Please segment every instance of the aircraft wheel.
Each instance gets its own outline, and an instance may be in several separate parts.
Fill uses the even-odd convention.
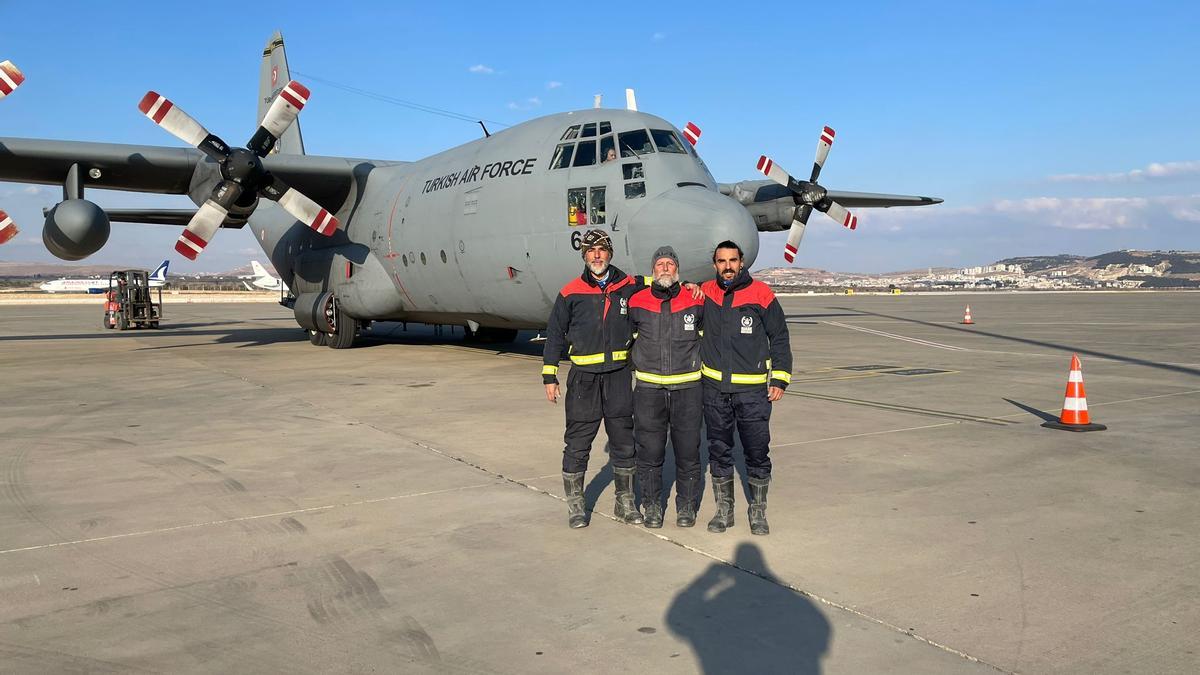
[[[103,320],[103,327],[110,330],[114,328],[114,325],[112,321],[112,317],[111,313],[105,313]]]
[[[306,330],[310,343],[315,346],[324,346],[328,344],[328,335],[320,331]]]

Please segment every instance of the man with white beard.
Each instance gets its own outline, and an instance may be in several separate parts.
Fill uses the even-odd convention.
[[[616,496],[614,516],[629,525],[644,522],[634,498],[635,455],[633,433],[633,401],[629,354],[631,335],[628,305],[630,297],[645,285],[609,263],[613,253],[612,240],[605,231],[592,229],[584,233],[580,244],[585,268],[580,276],[567,283],[558,295],[548,321],[542,372],[547,398],[553,405],[561,394],[557,377],[559,361],[568,355],[572,363],[567,383],[565,444],[562,468],[570,528],[582,528],[589,524],[584,506],[584,480],[592,443],[603,420],[609,441]]]
[[[682,290],[679,280],[679,260],[672,246],[663,246],[656,251],[652,259],[653,281],[651,287],[638,292],[631,298],[629,308],[635,338],[632,350],[635,384],[634,392],[636,456],[645,527],[658,528],[663,526],[662,475],[668,431],[673,445],[676,470],[676,526],[693,527],[700,498],[701,474],[699,452],[702,413],[700,343],[705,300]]]

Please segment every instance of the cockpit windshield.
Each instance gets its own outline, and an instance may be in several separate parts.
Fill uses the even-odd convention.
[[[638,129],[615,133],[609,120],[572,125],[564,131],[551,161],[550,168],[555,169],[601,165],[623,158],[641,158],[656,152],[688,155],[688,147],[683,144],[677,132],[669,129]]]
[[[674,132],[669,130],[652,129],[651,133],[659,151],[669,153],[673,153],[686,154],[686,151]]]

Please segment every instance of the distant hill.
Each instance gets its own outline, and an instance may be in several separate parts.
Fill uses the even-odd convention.
[[[1074,264],[1087,260],[1084,256],[1065,254],[1050,256],[1034,256],[1014,257],[998,261],[993,264],[1020,265],[1026,274],[1033,273]]]
[[[1050,271],[1062,271],[1071,275],[1099,279],[1146,280],[1145,287],[1158,286],[1171,286],[1171,280],[1200,281],[1200,251],[1156,251],[1120,250],[1089,257],[1070,255],[1015,257],[999,261],[995,264],[1021,265],[1026,274]]]

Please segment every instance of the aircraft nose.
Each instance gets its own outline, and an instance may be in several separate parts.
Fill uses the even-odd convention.
[[[705,281],[713,275],[712,252],[717,243],[728,240],[738,243],[745,255],[745,264],[748,268],[757,257],[759,242],[757,229],[750,214],[742,205],[718,192],[697,186],[676,187],[652,198],[630,221],[628,239],[632,258],[630,268],[648,274],[653,261],[649,259],[660,246],[671,245],[680,259],[680,277],[690,281]]]

